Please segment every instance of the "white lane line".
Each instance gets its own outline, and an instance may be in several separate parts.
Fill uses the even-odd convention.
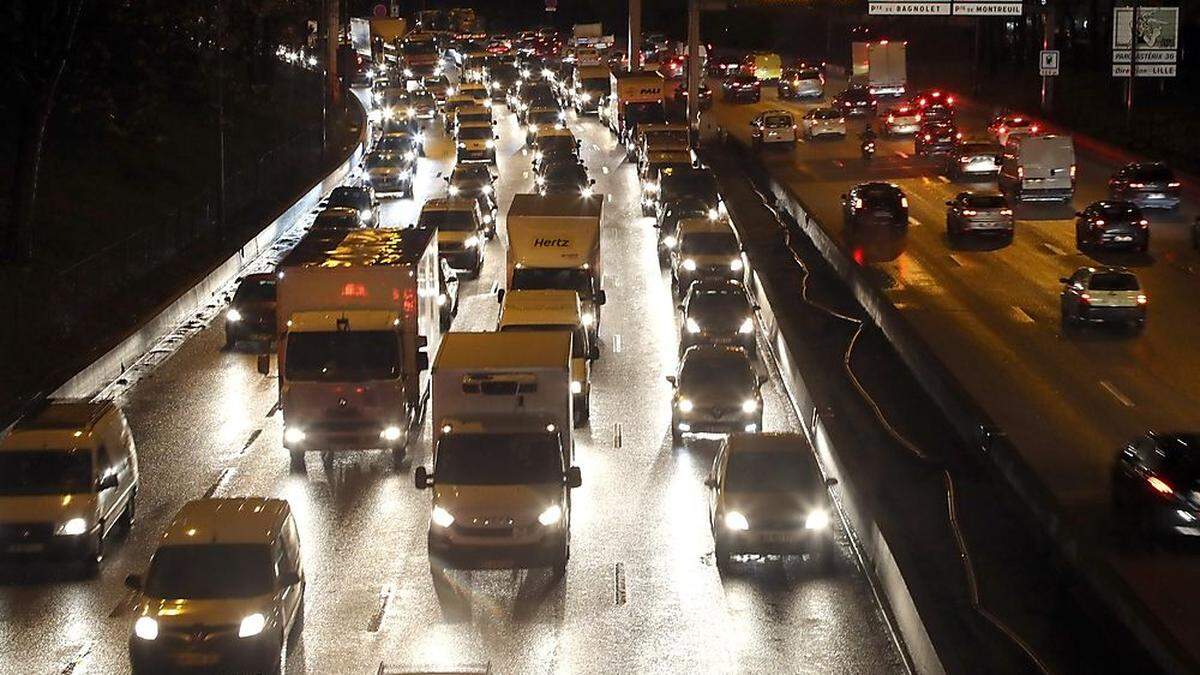
[[[621,561],[615,564],[614,575],[614,600],[616,605],[619,606],[626,604],[627,600],[627,592],[624,565]]]
[[[961,259],[955,254],[949,254],[950,260],[960,267],[964,267],[966,266],[962,259]]]
[[[1122,404],[1127,407],[1134,407],[1134,403],[1127,397],[1123,394],[1113,385],[1107,381],[1100,381],[1100,385]]]
[[[950,181],[947,177],[943,175],[939,175],[938,178],[941,182],[946,183],[950,183]]]
[[[1044,242],[1041,246],[1052,254],[1060,256],[1066,256],[1067,253],[1053,244]]]
[[[620,353],[622,345],[621,336],[620,334],[614,334],[612,341],[612,351],[615,353]]]
[[[394,594],[394,584],[388,583],[381,588],[380,595],[380,603],[378,609],[372,617],[367,627],[368,632],[376,632],[379,630],[390,601]]]
[[[208,489],[204,495],[204,499],[212,498],[219,490],[225,486],[228,482],[236,473],[236,469],[232,467],[228,467],[223,469],[217,479]]]
[[[60,671],[61,675],[71,675],[83,660],[89,655],[92,650],[92,643],[86,640],[79,648],[76,653],[64,666]]]
[[[1018,306],[1013,306],[1011,309],[1012,316],[1019,322],[1031,324],[1035,322],[1034,318],[1022,308]]]
[[[915,227],[921,225],[920,221],[918,221],[915,217],[911,216],[909,216],[908,221],[910,225]]]
[[[612,444],[613,448],[621,448],[623,440],[622,431],[622,427],[620,422],[614,423],[614,428]]]
[[[933,181],[927,176],[921,176],[921,179],[924,184],[932,184]]]
[[[909,159],[910,155],[902,151],[896,150],[895,154],[904,159]]]
[[[523,179],[527,179],[529,174],[528,173],[527,171],[523,172],[522,173],[522,177]]]
[[[608,166],[603,166],[602,169],[603,174],[607,175],[609,174],[609,170]]]

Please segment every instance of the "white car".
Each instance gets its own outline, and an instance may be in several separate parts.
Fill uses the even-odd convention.
[[[794,144],[797,140],[797,126],[791,113],[784,110],[768,110],[755,117],[750,124],[752,138],[755,145],[778,143]]]
[[[1007,147],[1010,135],[1036,135],[1042,130],[1039,124],[1030,117],[1019,114],[1008,114],[995,117],[988,127],[988,131],[996,138],[998,144]]]
[[[825,135],[831,135],[845,137],[847,133],[846,118],[841,112],[832,108],[819,108],[808,111],[802,118],[801,125],[805,138],[812,139]]]
[[[913,134],[920,130],[922,117],[920,109],[909,104],[905,103],[889,109],[883,127],[885,135],[898,135]]]

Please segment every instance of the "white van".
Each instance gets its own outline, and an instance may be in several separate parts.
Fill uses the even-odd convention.
[[[135,445],[127,421],[118,407],[110,401],[93,402],[60,400],[46,402],[41,408],[20,420],[0,442],[0,557],[9,558],[44,556],[82,560],[88,573],[94,575],[103,556],[105,537],[117,529],[128,530],[133,523],[139,478]]]
[[[1055,200],[1069,201],[1073,196],[1076,176],[1076,160],[1072,137],[1059,135],[1013,136],[1005,146],[999,177],[999,184],[1002,190],[1018,201]]]

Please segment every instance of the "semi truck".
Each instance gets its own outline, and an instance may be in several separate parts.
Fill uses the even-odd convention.
[[[565,571],[570,552],[571,489],[581,486],[580,470],[572,465],[573,449],[570,381],[571,333],[565,331],[523,332],[448,333],[443,340],[433,367],[433,471],[419,465],[413,473],[417,489],[433,488],[427,546],[432,568],[496,569],[550,566],[558,575]]]
[[[551,195],[517,194],[514,198],[507,214],[507,253],[505,286],[497,291],[498,298],[503,304],[505,289],[543,290],[550,289],[569,290],[577,292],[583,307],[583,320],[594,343],[598,338],[601,306],[606,303],[606,293],[601,287],[603,272],[600,243],[600,230],[603,195],[597,194],[585,199],[573,194]]]
[[[907,87],[906,68],[906,41],[878,40],[876,41],[856,41],[851,43],[852,57],[851,84],[863,84],[868,87],[873,96],[904,96]]]
[[[610,91],[604,116],[609,126],[627,146],[638,124],[644,122],[665,122],[664,93],[664,79],[660,72],[648,70],[626,72],[620,71],[610,74]]]
[[[303,471],[306,452],[319,450],[327,467],[337,451],[381,449],[390,451],[397,469],[403,463],[411,433],[420,420],[429,391],[429,353],[437,348],[440,337],[438,297],[440,272],[435,230],[428,228],[311,231],[279,265],[277,271],[277,346],[279,401],[284,423],[284,445],[290,453],[292,470]]]

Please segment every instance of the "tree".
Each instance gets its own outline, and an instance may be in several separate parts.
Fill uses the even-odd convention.
[[[36,210],[39,171],[49,118],[54,107],[60,82],[68,62],[86,0],[8,0],[0,30],[9,55],[8,78],[15,86],[10,92],[18,109],[17,148],[11,191],[10,214],[0,230],[0,262],[23,262],[32,259],[34,251],[33,223]]]

